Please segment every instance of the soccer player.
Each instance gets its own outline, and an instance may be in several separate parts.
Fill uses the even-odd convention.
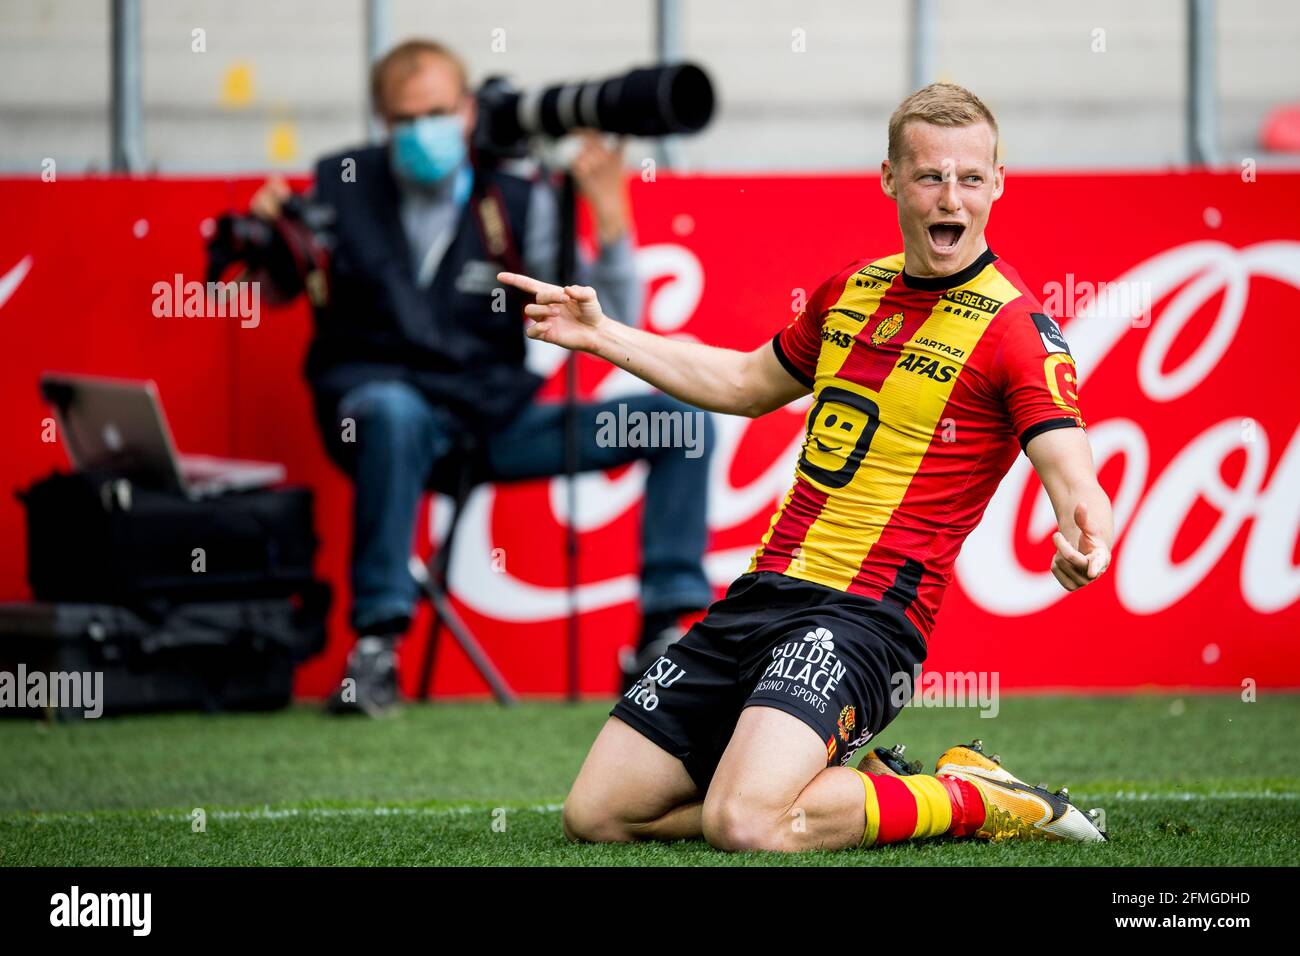
[[[835,849],[936,836],[1102,840],[1105,834],[1065,794],[1023,784],[974,743],[945,751],[932,777],[880,747],[853,769],[849,759],[898,715],[890,681],[920,664],[958,550],[1021,449],[1039,474],[1058,518],[1052,572],[1066,591],[1085,586],[1107,570],[1113,533],[1110,503],[1098,483],[1078,401],[1076,369],[1063,335],[1016,272],[987,246],[984,229],[1004,183],[995,118],[978,98],[962,87],[938,82],[907,97],[891,117],[881,187],[896,203],[904,252],[852,263],[816,288],[802,312],[770,341],[747,353],[674,340],[611,322],[590,287],[558,287],[506,272],[499,279],[537,297],[526,309],[530,336],[602,357],[690,405],[731,414],[759,416],[812,391],[795,479],[747,569],[684,637],[665,652],[618,703],[595,741],[564,805],[563,826],[568,838],[596,842],[703,837],[722,850]]]

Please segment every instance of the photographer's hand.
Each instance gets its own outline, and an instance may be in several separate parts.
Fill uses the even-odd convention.
[[[525,306],[525,314],[532,322],[525,331],[529,337],[577,351],[596,352],[600,328],[611,320],[604,315],[594,290],[587,286],[555,286],[521,274],[503,272],[498,274],[498,280],[535,296],[536,303]]]
[[[292,191],[287,182],[283,177],[276,175],[268,179],[255,193],[250,203],[250,210],[252,214],[266,221],[272,221],[280,216],[284,202],[292,195]]]
[[[572,165],[572,173],[581,192],[591,205],[600,244],[604,247],[620,240],[628,232],[627,193],[623,167],[623,151],[621,139],[614,148],[606,147],[603,135],[586,130],[582,134],[583,146]]]

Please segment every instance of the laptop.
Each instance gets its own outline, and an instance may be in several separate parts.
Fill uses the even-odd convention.
[[[54,407],[71,464],[77,470],[94,470],[126,477],[141,485],[179,493],[194,501],[230,492],[268,487],[283,481],[287,472],[282,464],[177,453],[154,382],[126,380],[46,372],[40,379],[41,396]]]

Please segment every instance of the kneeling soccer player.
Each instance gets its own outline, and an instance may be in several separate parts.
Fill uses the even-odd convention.
[[[555,287],[506,272],[499,279],[537,296],[526,309],[531,337],[600,356],[692,406],[757,417],[812,391],[806,434],[794,481],[749,566],[702,620],[660,657],[617,705],[591,748],[563,809],[567,836],[592,842],[703,837],[721,849],[832,849],[935,836],[1101,840],[1105,834],[1065,794],[1025,785],[974,743],[945,751],[929,777],[880,747],[853,770],[848,761],[898,715],[890,679],[919,665],[958,551],[1021,448],[1042,480],[1058,518],[1052,573],[1071,592],[1097,578],[1109,565],[1112,525],[1109,501],[1099,486],[1078,403],[1076,370],[1063,335],[1015,271],[989,249],[984,234],[992,204],[1004,190],[994,117],[976,96],[952,84],[934,84],[907,97],[892,116],[881,188],[896,201],[904,252],[852,263],[818,287],[800,314],[769,343],[746,353],[669,339],[609,321],[589,287]]]

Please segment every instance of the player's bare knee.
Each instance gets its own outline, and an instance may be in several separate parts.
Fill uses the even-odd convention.
[[[569,799],[565,802],[562,813],[562,826],[566,839],[572,842],[602,843],[607,842],[626,842],[631,839],[622,821],[597,802],[580,797],[576,798],[571,794]]]
[[[599,839],[599,821],[588,816],[574,809],[570,803],[566,803],[562,812],[562,827],[565,838],[571,842],[605,842]]]
[[[711,801],[706,799],[702,813],[702,831],[707,842],[716,849],[727,851],[779,850],[784,849],[779,830],[773,825],[769,814],[750,802],[734,798],[722,798]]]
[[[581,802],[570,799],[565,802],[562,812],[562,826],[565,837],[571,842],[604,842],[599,837],[601,830],[599,815],[588,812]]]

